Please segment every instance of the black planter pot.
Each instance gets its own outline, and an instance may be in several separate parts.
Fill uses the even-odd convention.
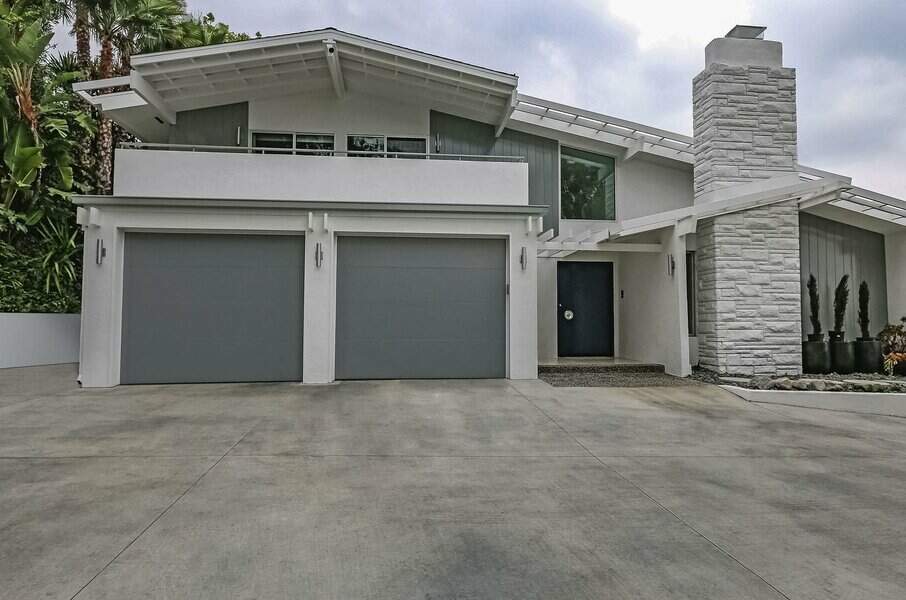
[[[883,361],[880,341],[870,338],[859,338],[855,343],[855,352],[856,360],[855,364],[857,372],[864,373],[877,373],[881,370]]]
[[[807,374],[822,374],[830,372],[831,362],[829,344],[823,339],[823,335],[809,334],[808,341],[802,342],[803,364],[803,371]]]
[[[830,341],[831,367],[832,372],[840,374],[849,374],[854,372],[856,367],[855,342],[835,341]]]

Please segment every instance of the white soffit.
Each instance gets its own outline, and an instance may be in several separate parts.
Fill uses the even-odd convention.
[[[825,203],[825,204],[897,225],[906,227],[906,201],[858,187],[850,187]],[[805,181],[816,181],[822,179],[833,178],[849,180],[843,176],[807,167],[800,167],[800,177]]]
[[[512,120],[539,126],[626,148],[624,159],[629,159],[639,152],[658,155],[670,159],[690,164],[694,164],[693,145],[692,137],[656,128],[523,94],[518,94]]]
[[[486,119],[493,122],[505,115],[518,81],[516,76],[392,45],[332,29],[326,29],[211,46],[135,56],[131,59],[133,68],[159,95],[164,102],[175,110],[183,110],[217,103],[221,96],[237,97],[237,93],[252,96],[277,95],[304,90],[335,89],[339,95],[347,89],[354,91],[384,90],[389,86],[425,100],[437,100],[447,105],[461,105],[469,111],[483,113]]]

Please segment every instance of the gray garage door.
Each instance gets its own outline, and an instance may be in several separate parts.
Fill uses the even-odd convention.
[[[121,372],[121,383],[240,382],[302,380],[302,301],[304,240],[298,236],[167,234],[127,233],[125,239]]]
[[[336,354],[336,379],[427,378],[505,378],[506,334],[506,252],[504,240],[415,238],[340,237],[338,242]]]

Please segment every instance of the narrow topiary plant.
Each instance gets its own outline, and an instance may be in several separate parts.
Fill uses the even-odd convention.
[[[863,281],[860,285],[858,299],[859,303],[858,320],[861,332],[861,339],[866,340],[872,339],[869,329],[870,322],[869,315],[869,305],[870,297],[869,288],[867,282]]]
[[[838,339],[843,340],[845,315],[849,296],[849,289],[848,285],[849,275],[844,275],[836,287],[834,299],[834,331]]]
[[[809,295],[810,307],[810,319],[813,331],[813,335],[816,340],[820,340],[822,335],[822,328],[820,320],[820,297],[815,276],[810,274],[807,285]]]

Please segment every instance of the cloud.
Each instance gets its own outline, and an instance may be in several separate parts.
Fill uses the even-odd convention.
[[[236,30],[269,35],[331,26],[386,41],[520,75],[520,91],[687,134],[691,131],[691,78],[703,68],[703,46],[738,23],[766,25],[768,38],[784,41],[785,63],[798,69],[799,146],[802,163],[851,175],[858,185],[906,198],[906,178],[901,157],[906,156],[906,52],[901,31],[906,30],[906,13],[900,0],[757,0],[504,0],[397,0],[385,3],[368,0],[274,0],[252,3],[245,0],[189,0],[190,10],[197,13],[212,12]]]

